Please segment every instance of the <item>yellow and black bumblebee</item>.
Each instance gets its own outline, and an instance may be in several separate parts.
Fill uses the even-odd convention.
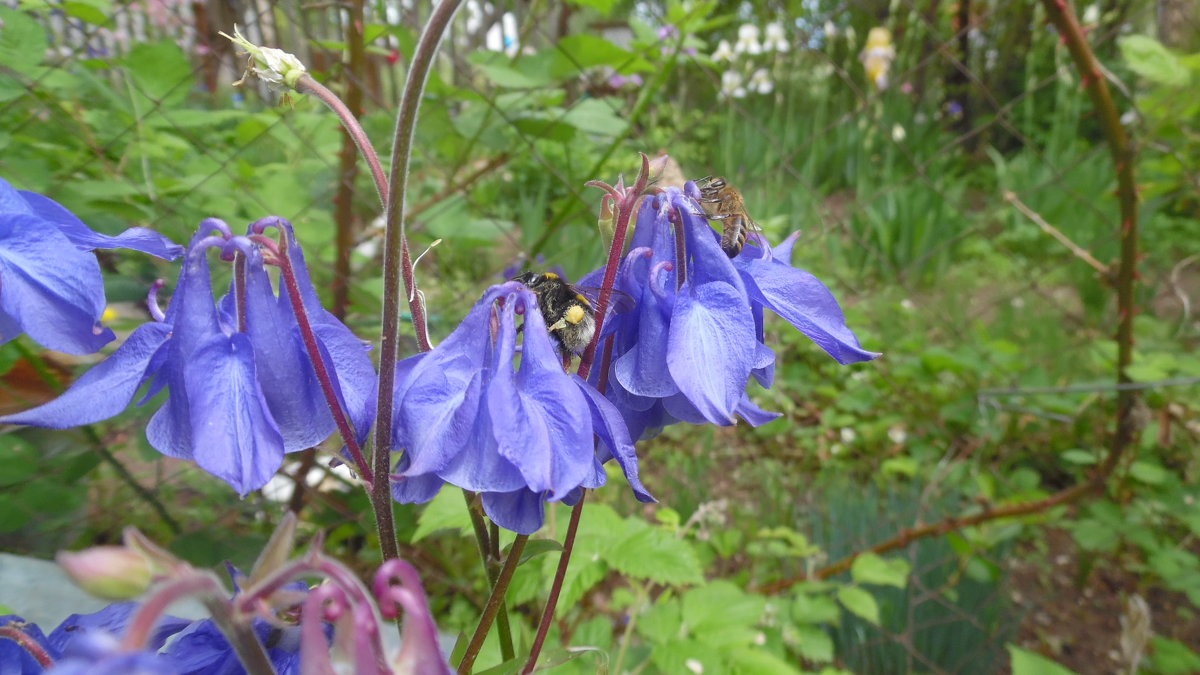
[[[537,295],[539,308],[548,330],[557,343],[563,356],[581,355],[591,341],[595,331],[595,312],[591,300],[557,274],[550,272],[541,273],[526,272],[511,279],[524,285]]]

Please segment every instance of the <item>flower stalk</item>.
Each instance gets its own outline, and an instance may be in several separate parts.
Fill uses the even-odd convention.
[[[470,672],[493,622],[504,603],[504,598],[513,574],[521,558],[529,535],[518,535],[511,546],[502,569],[494,585],[477,627],[458,667],[457,672],[462,675]]]

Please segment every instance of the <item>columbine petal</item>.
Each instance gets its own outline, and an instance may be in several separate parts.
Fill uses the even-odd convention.
[[[135,330],[121,347],[105,360],[82,375],[69,389],[56,399],[26,411],[0,417],[0,423],[28,425],[58,429],[95,423],[113,417],[125,409],[142,383],[147,366],[153,356],[170,336],[171,326],[159,323],[147,323]]]
[[[809,273],[774,260],[760,258],[747,260],[740,264],[750,297],[778,314],[811,339],[840,363],[845,364],[875,359],[878,353],[862,349],[855,334],[846,326],[844,314],[833,295],[824,284]]]
[[[527,489],[501,493],[488,492],[482,495],[483,508],[488,517],[499,526],[520,534],[532,534],[543,527],[545,517],[543,496]]]
[[[192,445],[194,458],[202,468],[227,482],[243,495],[266,484],[282,464],[284,449],[283,437],[268,409],[256,375],[252,344],[246,335],[239,333],[228,338],[217,336],[192,354],[184,371],[184,381],[191,410]]]
[[[640,481],[637,456],[627,428],[618,409],[607,399],[577,376],[573,376],[577,387],[585,395],[592,419],[592,426],[596,434],[607,449],[606,453],[600,455],[599,460],[602,463],[607,460],[606,454],[616,459],[637,499],[643,502],[655,502],[655,498],[649,493]],[[604,471],[597,465],[598,470]]]
[[[0,230],[0,311],[36,341],[49,348],[75,354],[95,352],[115,337],[111,330],[100,325],[99,318],[104,308],[103,280],[95,257],[74,247],[63,234],[47,226],[44,220],[34,215],[4,213]],[[0,343],[16,338],[16,333],[0,334]]]
[[[161,234],[150,229],[139,227],[130,228],[115,236],[101,234],[94,231],[68,210],[53,200],[36,193],[25,191],[17,191],[29,204],[33,213],[55,224],[62,233],[77,247],[84,250],[125,248],[138,251],[167,260],[174,260],[183,254],[184,248]]]
[[[735,408],[755,363],[756,352],[753,319],[744,296],[730,285],[721,281],[701,285],[690,293],[683,293],[677,298],[672,316],[668,352],[668,367],[681,392],[712,422],[719,424],[733,424]]]
[[[488,406],[499,454],[519,469],[529,489],[539,493],[549,491],[551,500],[560,500],[588,475],[592,456],[591,426],[584,397],[570,379],[562,376],[562,366],[540,313],[532,310],[537,306],[537,299],[531,291],[521,291],[506,304],[500,314],[501,322],[496,353],[498,366],[489,385]],[[515,354],[515,306],[523,302],[525,309],[524,339],[520,369],[515,374],[510,365]]]

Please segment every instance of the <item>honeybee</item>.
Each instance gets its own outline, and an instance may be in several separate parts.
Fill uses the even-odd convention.
[[[563,356],[580,355],[591,341],[595,331],[595,312],[591,300],[557,274],[550,272],[541,273],[526,272],[511,279],[526,286],[537,295],[539,308],[550,334],[556,341]]]
[[[708,219],[722,221],[723,228],[720,243],[721,250],[730,258],[735,257],[742,251],[749,233],[761,231],[759,227],[747,213],[743,197],[737,189],[727,183],[723,177],[708,176],[695,181],[701,193],[700,202]]]

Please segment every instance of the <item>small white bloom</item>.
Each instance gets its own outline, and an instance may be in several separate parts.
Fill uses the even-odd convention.
[[[744,24],[739,28],[737,42],[734,47],[734,51],[738,53],[746,53],[752,55],[756,55],[762,53],[762,48],[758,40],[759,34],[759,29],[755,26],[751,24]]]
[[[768,71],[764,68],[759,68],[751,76],[749,85],[752,90],[760,94],[770,94],[773,90],[773,82]]]
[[[787,52],[790,46],[787,41],[785,31],[782,23],[778,22],[768,23],[765,29],[765,36],[762,47],[766,51],[772,51]]]
[[[908,311],[911,311],[915,309],[915,304],[910,299],[906,298],[901,300],[900,305],[901,308]]]
[[[723,97],[741,98],[745,97],[747,92],[743,85],[743,80],[742,76],[739,72],[732,70],[727,70],[722,75],[722,80],[721,93]]]
[[[827,20],[824,24],[823,31],[825,36],[827,40],[831,40],[837,37],[838,32],[836,27],[831,21]]]
[[[1100,21],[1100,9],[1097,4],[1090,4],[1085,10],[1081,18],[1084,25],[1097,25]]]
[[[856,40],[856,32],[853,26],[848,26],[844,31],[845,38],[848,44],[852,47]]]
[[[1024,299],[1020,297],[1014,297],[1010,302],[1011,306],[1015,309],[1020,309],[1024,308],[1026,303]]]
[[[893,425],[888,430],[887,435],[892,442],[898,444],[903,444],[907,438],[907,434],[903,426],[899,425]]]
[[[853,428],[847,427],[843,427],[839,433],[842,442],[846,444],[851,444],[857,439],[857,433]]]
[[[735,53],[727,40],[720,40],[716,50],[712,55],[712,60],[716,62],[725,61],[732,61],[735,56]]]
[[[704,667],[702,662],[696,659],[686,659],[685,664],[688,670],[696,675],[701,675],[704,671]]]
[[[765,646],[767,643],[767,637],[764,633],[760,631],[755,635],[754,642],[755,646]]]
[[[219,33],[247,52],[250,57],[246,73],[252,73],[265,82],[270,89],[278,91],[295,88],[296,82],[307,72],[305,67],[295,55],[274,48],[260,47],[251,43],[240,33],[235,24],[233,37],[223,33]],[[246,79],[244,75],[242,80],[234,84],[239,84]]]
[[[1120,118],[1121,123],[1126,126],[1130,126],[1136,123],[1138,118],[1135,110],[1129,110],[1122,114]]]
[[[903,126],[897,123],[892,126],[892,139],[897,143],[903,142],[906,137],[906,131]]]

